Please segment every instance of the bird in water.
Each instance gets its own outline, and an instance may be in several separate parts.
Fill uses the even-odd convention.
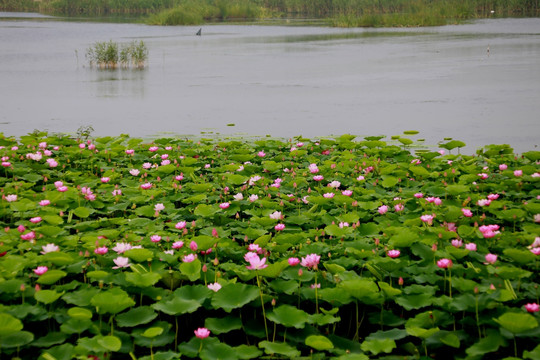
[[[202,30],[202,28],[201,28],[197,31],[196,35],[198,36],[201,36]]]

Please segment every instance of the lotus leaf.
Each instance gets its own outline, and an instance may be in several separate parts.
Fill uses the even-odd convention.
[[[100,292],[92,297],[90,301],[92,306],[96,307],[96,311],[100,314],[108,313],[113,314],[119,313],[129,307],[136,305],[127,292],[119,288],[113,288],[108,290]]]
[[[230,313],[234,309],[239,308],[259,297],[259,289],[255,286],[248,285],[240,283],[233,283],[223,286],[213,297],[211,303],[214,308],[221,308]]]
[[[259,347],[264,349],[265,353],[271,355],[276,354],[283,355],[289,358],[299,357],[301,353],[289,344],[281,342],[277,342],[261,341],[258,345]]]

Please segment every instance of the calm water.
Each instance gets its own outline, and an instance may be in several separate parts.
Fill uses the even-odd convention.
[[[208,133],[313,137],[347,133],[359,135],[399,135],[405,130],[420,130],[427,143],[435,144],[447,136],[464,141],[470,150],[485,144],[509,143],[519,152],[536,149],[540,133],[540,19],[490,19],[466,25],[413,29],[342,29],[291,26],[203,25],[202,36],[194,36],[199,27],[157,27],[144,25],[62,21],[57,19],[25,14],[0,13],[0,131],[8,135],[23,135],[35,129],[46,129],[52,132],[74,132],[81,126],[93,125],[95,135],[113,135],[125,133],[135,136]],[[149,48],[149,66],[144,70],[101,71],[87,67],[85,52],[94,42],[112,40],[121,43],[143,39]]]

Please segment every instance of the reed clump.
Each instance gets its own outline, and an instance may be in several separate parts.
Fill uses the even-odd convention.
[[[107,42],[97,42],[87,49],[86,57],[91,67],[97,67],[101,69],[115,69],[119,67],[126,68],[132,68],[141,69],[145,67],[148,59],[148,50],[146,44],[142,41],[132,41],[131,43],[119,45],[111,40]]]

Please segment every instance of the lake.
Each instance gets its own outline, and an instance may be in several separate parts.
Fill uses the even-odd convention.
[[[136,24],[73,21],[36,14],[0,13],[0,131],[7,135],[21,136],[35,129],[73,133],[81,126],[93,126],[95,136],[126,134],[138,137],[198,134],[234,134],[246,137],[269,135],[288,138],[299,135],[312,138],[348,133],[358,135],[400,135],[406,130],[420,130],[418,137],[433,145],[447,137],[465,141],[469,153],[486,144],[510,144],[518,152],[538,149],[540,130],[540,18],[488,19],[465,24],[440,27],[388,29],[344,29],[310,26],[240,25],[215,24],[202,26],[202,36],[194,35],[201,26],[181,26],[165,27]],[[88,67],[85,51],[96,42],[110,40],[122,43],[143,39],[149,50],[148,67],[143,70],[100,70]]]

